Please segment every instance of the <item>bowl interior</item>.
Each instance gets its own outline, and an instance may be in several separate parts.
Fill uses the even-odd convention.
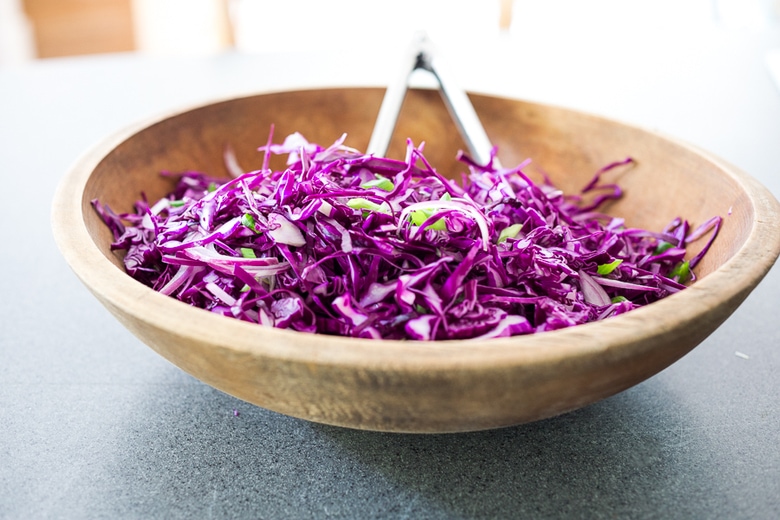
[[[742,246],[754,215],[750,202],[733,177],[721,174],[720,168],[686,146],[636,128],[568,110],[490,96],[472,95],[472,100],[505,167],[532,159],[528,172],[539,180],[544,172],[566,193],[577,193],[600,167],[631,155],[637,162],[634,166],[617,169],[607,177],[625,188],[625,197],[607,207],[611,214],[625,218],[628,225],[659,231],[678,215],[696,225],[716,215],[729,216],[729,223],[696,272],[702,278],[719,267]],[[160,121],[122,143],[100,162],[88,181],[82,201],[84,220],[97,247],[116,265],[121,265],[119,257],[108,249],[108,231],[88,204],[96,197],[117,211],[129,211],[142,192],[153,201],[169,190],[173,182],[158,174],[163,171],[199,170],[216,176],[228,175],[224,164],[224,149],[231,146],[245,171],[261,167],[263,154],[256,149],[267,142],[272,125],[275,143],[297,130],[313,142],[328,145],[346,132],[346,144],[362,150],[366,147],[383,94],[382,89],[330,89],[273,93],[219,102]],[[445,176],[458,180],[465,169],[455,158],[457,152],[465,147],[437,91],[412,89],[407,96],[388,156],[403,158],[408,137],[416,144],[423,142],[426,158]],[[272,165],[283,168],[284,158],[275,156]]]
[[[243,170],[259,169],[264,156],[256,149],[266,143],[273,124],[275,143],[296,130],[312,141],[326,146],[347,132],[346,145],[365,149],[384,94],[384,89],[339,88],[268,93],[220,101],[144,123],[102,142],[77,163],[62,183],[53,207],[54,236],[73,270],[109,310],[138,337],[179,367],[212,386],[260,406],[313,421],[372,430],[426,432],[477,430],[541,419],[589,404],[636,384],[673,363],[709,335],[736,308],[769,269],[780,251],[778,204],[771,195],[748,176],[701,151],[658,134],[583,113],[516,100],[471,94],[472,101],[505,167],[531,159],[527,173],[538,178],[546,174],[563,192],[576,193],[606,164],[632,156],[636,164],[610,171],[607,178],[620,184],[626,195],[606,208],[611,215],[623,217],[629,226],[658,230],[679,216],[697,225],[718,214],[725,219],[720,234],[696,272],[698,279],[689,289],[641,309],[601,322],[541,334],[485,341],[411,342],[364,340],[313,335],[260,327],[195,309],[148,289],[124,274],[120,256],[110,249],[111,235],[89,203],[96,198],[118,212],[129,211],[142,193],[153,202],[173,186],[160,172],[198,170],[217,176],[225,174],[224,150],[231,146]],[[412,89],[407,95],[388,156],[403,158],[408,137],[416,144],[425,141],[425,157],[444,175],[458,180],[464,169],[454,158],[464,145],[437,91]],[[284,158],[276,157],[274,167],[283,167]]]

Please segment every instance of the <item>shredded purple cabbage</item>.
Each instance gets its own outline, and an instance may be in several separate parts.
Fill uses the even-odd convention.
[[[114,235],[113,249],[123,251],[127,274],[157,291],[191,305],[240,320],[299,331],[366,338],[428,340],[501,337],[553,330],[607,318],[656,301],[683,288],[719,230],[721,217],[714,217],[691,232],[688,222],[677,218],[659,233],[626,227],[623,220],[598,212],[604,202],[622,196],[620,187],[602,181],[603,173],[633,163],[631,158],[605,166],[577,196],[566,196],[547,181],[536,184],[522,171],[526,164],[498,171],[491,163],[483,166],[460,154],[469,171],[462,185],[444,178],[425,159],[420,149],[409,143],[406,162],[366,155],[344,145],[344,136],[326,149],[295,133],[282,143],[263,146],[265,157],[261,170],[242,173],[229,153],[225,160],[235,176],[220,180],[198,172],[178,173],[176,187],[169,195],[150,206],[146,200],[137,201],[134,212],[118,215],[95,199],[92,204]],[[708,242],[698,255],[685,261],[687,243],[709,235]],[[288,154],[288,167],[280,172],[268,168],[270,154]]]

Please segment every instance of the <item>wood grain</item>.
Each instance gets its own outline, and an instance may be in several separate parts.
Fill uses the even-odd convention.
[[[564,191],[578,191],[602,165],[631,155],[637,166],[615,174],[627,195],[608,209],[631,225],[657,229],[678,215],[696,225],[717,214],[725,218],[723,228],[705,261],[697,268],[698,279],[691,287],[660,302],[605,321],[538,335],[482,341],[409,342],[360,340],[265,328],[208,313],[156,293],[126,276],[117,255],[109,250],[110,234],[89,205],[94,197],[126,212],[143,190],[151,200],[163,195],[171,185],[157,174],[163,170],[198,169],[214,173],[223,171],[223,147],[232,145],[244,169],[256,168],[263,160],[256,147],[265,143],[272,123],[278,140],[297,130],[314,142],[329,143],[347,131],[347,145],[366,147],[384,90],[348,88],[267,93],[215,102],[139,124],[107,139],[84,155],[65,177],[54,200],[52,222],[57,244],[74,271],[92,292],[130,331],[171,362],[204,382],[250,403],[303,419],[354,428],[402,432],[452,432],[496,428],[549,417],[593,403],[639,383],[677,361],[715,330],[739,305],[769,270],[780,252],[780,207],[774,197],[754,179],[710,154],[666,136],[591,115],[555,107],[482,95],[470,96],[505,166],[530,158],[538,172],[546,172]],[[461,169],[454,158],[462,143],[436,91],[412,90],[408,95],[389,155],[402,157],[406,137],[425,142],[426,155],[446,176],[459,176]]]

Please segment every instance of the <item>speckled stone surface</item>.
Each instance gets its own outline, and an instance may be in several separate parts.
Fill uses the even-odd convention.
[[[780,273],[777,266],[730,320],[683,360],[630,390],[584,409],[539,423],[470,434],[419,436],[354,431],[299,421],[246,404],[204,385],[169,364],[125,331],[74,277],[54,246],[49,225],[49,205],[58,179],[81,152],[103,136],[137,119],[213,96],[286,85],[331,84],[381,84],[388,79],[373,61],[361,70],[338,66],[344,56],[225,56],[173,60],[123,56],[64,59],[0,70],[0,249],[0,518],[662,518],[780,518],[780,326]],[[625,38],[632,49],[600,40],[589,47],[549,47],[543,59],[526,42],[503,42],[491,56],[496,66],[494,82],[480,76],[462,83],[472,89],[562,104],[660,130],[706,148],[748,171],[780,197],[780,94],[763,65],[765,51],[780,46],[777,27],[756,33],[706,32],[683,50],[665,40],[654,46]],[[481,63],[477,51],[462,55],[466,66]],[[510,57],[524,63],[520,71],[505,65]]]

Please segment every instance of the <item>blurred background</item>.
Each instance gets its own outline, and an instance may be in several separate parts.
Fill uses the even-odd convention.
[[[423,27],[440,42],[456,44],[480,39],[503,38],[516,33],[541,28],[556,28],[548,32],[552,40],[569,26],[599,36],[629,24],[658,27],[658,39],[669,26],[684,30],[686,26],[720,25],[747,30],[759,30],[780,20],[780,0],[544,0],[395,0],[391,2],[367,2],[359,0],[273,0],[0,0],[0,65],[68,56],[122,52],[172,56],[217,53],[227,50],[246,52],[268,52],[322,49],[344,50],[369,41],[374,45],[406,38],[415,30]]]

